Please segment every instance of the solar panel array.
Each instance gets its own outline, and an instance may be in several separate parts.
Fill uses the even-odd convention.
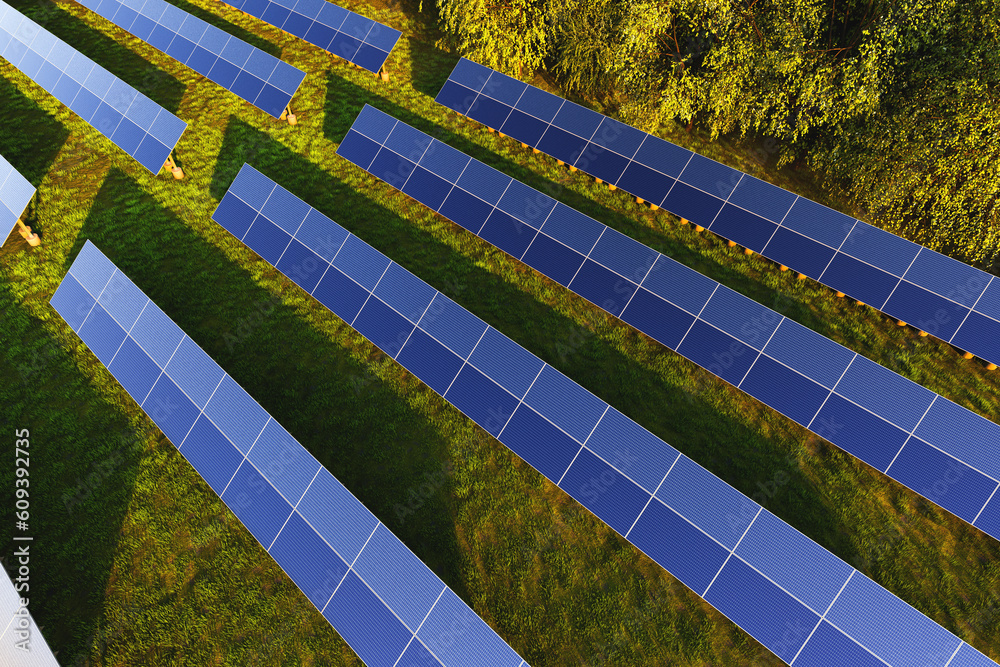
[[[81,0],[81,4],[153,47],[187,66],[260,109],[277,118],[285,110],[305,76],[304,72],[190,14],[162,0]]]
[[[656,137],[463,58],[437,96],[439,103],[617,187],[880,310],[993,363],[1000,363],[1000,282],[991,275]]]
[[[35,187],[17,171],[13,167],[4,157],[0,154],[0,230],[10,230],[21,216],[36,191]]]
[[[469,664],[526,667],[526,663],[222,369],[88,240],[51,300],[51,304],[76,333],[345,640],[369,667],[415,666],[456,667]]]
[[[679,452],[253,168],[245,165],[213,215],[213,219],[439,394],[785,661],[798,667],[876,666],[979,667],[993,662]]]
[[[57,662],[35,622],[27,608],[21,606],[21,597],[14,584],[5,571],[0,578],[0,649],[0,667],[59,667]],[[16,567],[21,557],[15,557],[13,561]],[[28,644],[22,644],[26,639]]]
[[[186,128],[186,123],[156,104],[123,81],[0,0],[0,55],[154,174],[158,173]]]
[[[338,154],[764,403],[994,537],[1000,540],[1000,426],[771,310],[372,107],[366,105],[338,149]]]
[[[367,70],[378,74],[401,35],[399,31],[331,3],[321,0],[231,0],[228,4]]]

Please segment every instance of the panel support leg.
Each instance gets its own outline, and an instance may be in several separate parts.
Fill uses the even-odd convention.
[[[291,111],[290,106],[286,106],[280,117],[280,120],[286,120],[291,125],[297,125],[297,116]]]
[[[29,246],[36,247],[41,244],[41,239],[37,234],[33,233],[31,227],[24,224],[20,218],[16,219],[20,234],[27,242]]]
[[[175,180],[180,180],[184,178],[184,173],[182,169],[176,165],[175,161],[171,152],[168,156],[166,161],[165,166],[169,168]]]

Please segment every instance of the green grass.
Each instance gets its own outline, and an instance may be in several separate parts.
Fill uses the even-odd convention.
[[[358,9],[405,32],[389,62],[392,79],[387,85],[302,42],[215,2],[182,5],[309,72],[294,104],[299,126],[280,124],[72,2],[59,2],[47,16],[69,42],[87,45],[87,55],[137,86],[152,71],[164,86],[161,100],[190,124],[176,151],[188,178],[153,177],[13,68],[0,65],[0,152],[41,188],[34,216],[45,237],[41,247],[29,251],[15,233],[0,250],[0,378],[0,423],[31,429],[32,611],[63,665],[361,665],[342,641],[46,302],[85,240],[89,238],[532,665],[778,665],[771,654],[211,221],[209,217],[245,160],[746,494],[988,655],[1000,660],[1000,544],[917,496],[337,157],[336,145],[367,102],[532,185],[558,191],[557,198],[991,419],[1000,414],[1000,378],[951,349],[806,281],[641,206],[436,106],[432,99],[458,58],[435,47],[440,35],[411,7]],[[664,127],[667,138],[821,200],[807,174],[768,170],[745,148]],[[4,468],[4,488],[13,489],[13,472]]]

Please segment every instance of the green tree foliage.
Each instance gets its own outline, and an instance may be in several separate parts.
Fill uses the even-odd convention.
[[[546,19],[545,0],[439,0],[439,9],[442,23],[447,31],[455,37],[460,51],[466,56],[494,69],[519,77],[541,68],[548,53],[551,40],[550,24]]]
[[[955,2],[940,4],[902,31],[897,58],[903,65],[876,114],[845,123],[809,147],[812,164],[843,185],[846,195],[869,212],[882,227],[935,249],[998,271],[1000,250],[1000,40],[1000,4],[993,2]]]
[[[997,88],[1000,77],[1000,0],[513,0],[507,5],[486,5],[487,0],[438,0],[445,26],[455,38],[462,53],[492,67],[519,76],[543,67],[551,70],[567,90],[615,107],[621,119],[651,131],[670,121],[701,124],[714,134],[767,136],[779,140],[778,166],[800,158],[823,173],[879,225],[925,244],[989,267],[1000,250],[1000,223],[997,212],[1000,189],[1000,111]]]

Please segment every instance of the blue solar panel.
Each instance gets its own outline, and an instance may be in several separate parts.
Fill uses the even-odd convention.
[[[820,618],[817,614],[742,561],[738,559],[730,559],[718,574],[705,595],[706,600],[760,641],[784,661],[790,663],[808,639],[808,628],[815,627]],[[790,635],[789,628],[804,630]]]
[[[479,230],[455,220],[471,231],[675,351],[881,471],[885,471],[933,401],[940,405],[919,428],[916,436],[959,459],[974,472],[1000,485],[1000,426],[970,412],[891,371],[787,319],[780,314],[561,204],[550,207],[551,198],[503,175],[483,179],[483,183],[498,183],[506,193],[516,188],[516,201],[537,203],[537,217],[548,216],[540,232],[510,217],[462,185],[469,173],[489,174],[493,169],[457,153],[465,171],[438,212],[446,216],[467,214],[470,202],[479,202],[487,223]],[[983,509],[979,486],[955,487],[945,503],[921,486],[908,486],[942,506],[961,508],[960,516],[969,516],[970,508]],[[389,127],[402,136],[404,124],[368,106],[361,114],[365,126]],[[503,371],[484,371],[515,395],[524,388],[524,377],[516,389],[505,384]],[[404,133],[412,145],[427,145],[431,139],[411,128]],[[940,410],[957,410],[957,418],[948,425],[937,418]],[[576,437],[584,426],[555,422]],[[551,219],[559,221],[551,228],[557,239],[544,232]],[[370,263],[376,271],[388,260],[381,258]],[[507,356],[499,355],[497,365],[508,366]],[[455,198],[460,202],[453,209],[448,203]],[[774,223],[756,218],[773,229]]]
[[[1000,329],[1000,307],[979,309],[998,327],[967,326],[961,322],[993,277],[988,274],[753,177],[528,85],[515,103],[508,92],[516,87],[504,74],[462,58],[437,97],[437,102],[650,202],[891,315],[948,342],[961,341],[961,348],[994,363],[1000,363],[1000,344],[995,343]],[[938,299],[886,299],[902,278]],[[935,315],[941,307],[959,308],[950,328],[935,328]]]
[[[677,461],[656,493],[656,498],[689,520],[728,549],[734,548],[756,517],[760,507],[745,496],[686,457],[681,456]]]
[[[14,226],[23,213],[35,192],[35,188],[0,155],[0,229],[8,230]]]
[[[433,308],[442,295],[436,292],[427,311],[441,313],[424,321],[413,331],[397,361],[478,424],[696,592],[705,596],[776,654],[790,661],[802,646],[813,656],[826,656],[837,641],[858,642],[881,655],[894,656],[892,642],[908,636],[913,627],[932,622],[913,618],[914,610],[867,579],[869,590],[894,601],[876,639],[860,632],[845,634],[834,628],[817,636],[815,649],[807,638],[848,580],[865,577],[678,452],[450,300],[445,308]],[[402,315],[369,289],[350,281],[364,296],[359,321],[369,309],[378,316],[367,319],[365,334],[373,341],[395,340]],[[432,637],[456,621],[450,606],[453,594],[446,589],[417,634],[444,663],[453,655],[450,641]],[[357,240],[350,246],[377,269],[392,261]],[[499,640],[475,627],[467,640],[488,653]],[[400,617],[420,615],[430,591],[410,597],[416,610],[398,612]],[[824,663],[829,666],[858,664],[846,650]],[[242,187],[241,179],[261,179],[246,165],[233,187]],[[959,645],[959,640],[936,625],[933,634]],[[426,288],[408,279],[423,303]],[[904,628],[897,634],[890,625],[897,613]],[[479,658],[461,664],[508,664]],[[450,351],[446,331],[462,347]],[[420,339],[411,357],[406,354],[412,340]],[[789,639],[788,626],[805,629]],[[448,354],[449,364],[436,363],[440,354]],[[336,619],[346,613],[346,606],[335,609]],[[363,609],[366,600],[351,600]],[[458,322],[457,333],[447,322]],[[946,660],[928,664],[944,667]],[[434,329],[423,329],[425,321]]]
[[[585,441],[607,408],[605,403],[550,366],[545,366],[532,385],[523,401],[578,441]]]
[[[630,462],[624,459],[608,463],[589,450],[584,449],[580,451],[560,481],[560,486],[584,506],[620,534],[627,533],[635,519],[641,512],[649,497],[638,485],[627,477],[624,471],[613,464],[622,465]]]
[[[869,579],[855,572],[827,613],[826,619],[891,665],[945,665],[963,642],[919,612]]]
[[[852,568],[769,512],[764,509],[754,523],[755,529],[742,540],[736,551],[745,561],[811,608],[822,612],[827,610],[851,574]]]
[[[963,644],[949,665],[949,667],[989,667],[995,663],[987,657],[967,644]]]
[[[399,31],[381,24],[332,4],[303,1],[281,3],[270,0],[233,0],[230,5],[344,59],[374,73],[378,73],[401,35]]]
[[[996,482],[939,450],[924,443],[918,438],[911,438],[892,462],[890,470],[893,477],[911,489],[918,489],[940,505],[970,523],[974,521],[998,487]]]
[[[154,174],[160,171],[186,127],[186,123],[157,105],[140,93],[0,0],[0,44],[7,43],[1,55]],[[14,207],[24,196],[24,183],[13,187],[8,201],[0,194],[0,218],[5,218],[4,208]],[[5,219],[0,219],[0,226],[6,226]]]
[[[122,290],[142,298],[141,337],[114,314],[123,311],[132,320],[131,310],[113,311],[82,283],[95,284],[110,270],[104,284],[133,284],[88,240],[49,303],[70,324],[232,511],[368,665],[417,664],[456,667],[469,664],[522,665],[524,661],[296,441],[204,353],[190,338],[186,337],[166,315],[138,290]],[[199,406],[206,387],[212,387],[211,398],[203,411]],[[145,346],[159,341],[155,355]],[[164,362],[165,350],[172,349],[170,361]],[[460,632],[450,623],[461,621]]]
[[[303,72],[236,38],[226,34],[202,20],[162,0],[147,0],[143,3],[117,0],[83,0],[83,5],[131,34],[276,118],[285,110],[305,76]]]

